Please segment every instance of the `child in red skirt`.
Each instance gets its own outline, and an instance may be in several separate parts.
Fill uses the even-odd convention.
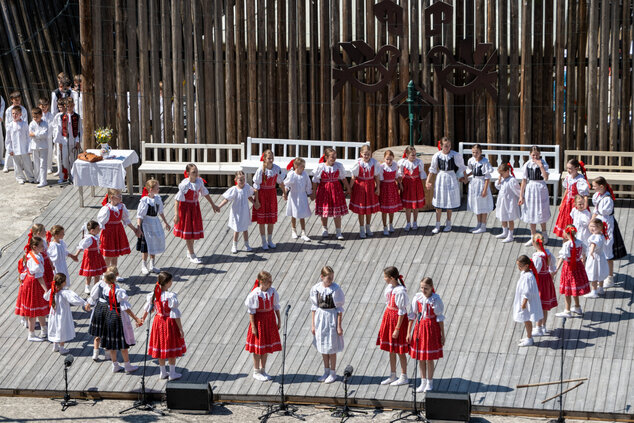
[[[434,361],[443,357],[443,347],[445,342],[444,321],[444,305],[439,295],[435,293],[434,285],[432,278],[426,277],[420,283],[420,292],[416,294],[412,301],[411,307],[411,319],[409,320],[407,341],[410,345],[410,356],[419,362],[421,374],[421,383],[416,391],[420,392],[433,390]],[[415,331],[411,331],[413,325]]]
[[[369,145],[363,145],[360,150],[361,157],[357,160],[351,171],[352,175],[351,183],[352,187],[351,197],[349,207],[350,211],[357,214],[360,227],[360,238],[366,238],[366,236],[373,236],[370,225],[372,214],[380,211],[379,201],[381,168],[378,162],[372,156]]]
[[[164,271],[160,271],[153,293],[148,294],[146,304],[144,308],[145,312],[140,322],[144,325],[146,317],[154,311],[157,313],[152,323],[151,333],[149,341],[149,354],[154,358],[158,359],[161,379],[178,380],[182,375],[176,372],[175,362],[176,358],[180,357],[186,352],[186,348],[181,320],[181,314],[178,308],[179,303],[176,293],[167,291],[172,287],[172,275]],[[166,358],[169,364],[169,374],[166,370],[165,364]]]
[[[543,318],[537,322],[536,326],[532,331],[532,337],[549,335],[546,329],[548,310],[555,308],[557,305],[557,299],[553,279],[553,275],[556,269],[556,260],[553,254],[549,250],[545,249],[543,236],[539,233],[534,235],[533,240],[533,245],[536,251],[531,258],[537,271],[536,281],[539,292],[543,314]]]
[[[564,231],[564,237],[565,241],[559,253],[559,259],[555,273],[561,268],[563,263],[562,273],[560,279],[560,294],[565,295],[565,311],[555,314],[559,317],[572,317],[573,313],[582,317],[583,313],[579,303],[579,296],[583,295],[590,292],[590,287],[585,268],[586,245],[581,241],[576,239],[576,228],[572,225],[568,225]],[[571,308],[571,296],[574,300],[575,306]]]
[[[566,226],[573,223],[573,219],[570,214],[575,207],[575,196],[582,195],[585,205],[584,209],[588,207],[589,185],[586,176],[585,167],[583,163],[574,158],[568,161],[566,167],[568,173],[562,182],[563,187],[565,191],[562,201],[560,205],[559,212],[553,231],[556,235],[563,238],[563,234]]]
[[[78,256],[82,250],[84,254],[80,268],[79,275],[86,277],[85,290],[85,294],[90,294],[91,290],[90,286],[93,281],[97,284],[98,277],[106,271],[107,267],[104,259],[100,252],[99,245],[100,244],[99,237],[101,230],[99,223],[91,220],[86,225],[86,231],[88,232],[80,242],[78,246],[75,254],[70,256],[76,261]]]
[[[274,225],[277,221],[278,210],[277,203],[277,192],[276,188],[279,183],[283,193],[284,188],[282,172],[279,166],[273,163],[274,156],[271,150],[267,150],[261,155],[262,167],[257,170],[253,178],[253,187],[255,191],[255,200],[252,212],[252,221],[258,223],[262,242],[262,249],[265,250],[276,247],[272,240],[272,236]]]
[[[400,195],[399,190],[403,191],[402,178],[398,165],[394,160],[394,154],[390,149],[384,152],[384,161],[381,165],[379,201],[381,213],[382,213],[383,233],[385,236],[394,231],[393,223],[394,213],[400,211],[403,207]],[[388,225],[388,215],[389,217],[389,228]]]
[[[173,230],[174,236],[185,239],[188,252],[187,257],[191,263],[200,264],[201,261],[194,252],[194,240],[204,238],[202,218],[199,201],[201,195],[211,204],[213,211],[217,213],[219,209],[211,198],[208,191],[205,186],[205,182],[202,178],[198,177],[198,170],[195,164],[191,163],[186,166],[185,174],[185,179],[178,185],[178,192],[175,197],[175,213]]]
[[[280,323],[280,313],[279,296],[276,290],[272,286],[272,275],[265,271],[260,271],[253,288],[245,300],[245,305],[248,309],[250,320],[245,347],[245,350],[253,354],[254,369],[253,378],[259,381],[267,381],[273,378],[265,372],[267,354],[282,350],[279,333]]]
[[[414,230],[418,230],[417,219],[419,209],[425,206],[425,194],[423,181],[427,178],[422,161],[416,157],[416,149],[412,146],[408,146],[405,150],[403,157],[398,163],[399,169],[402,176],[402,182],[401,199],[406,215],[406,222],[405,231]],[[413,210],[413,223],[410,222],[412,212]]]
[[[37,236],[33,236],[29,242],[28,249],[29,252],[20,260],[25,263],[23,273],[24,279],[20,287],[16,304],[15,314],[27,318],[29,335],[27,339],[30,341],[41,342],[47,335],[46,317],[49,313],[49,304],[43,297],[48,288],[44,279],[44,259],[42,255],[44,248],[44,240]],[[35,335],[35,325],[36,317],[40,324],[41,332],[39,337]]]
[[[42,254],[44,266],[44,280],[48,289],[50,289],[52,285],[55,273],[54,270],[54,266],[48,255],[48,244],[52,238],[52,234],[46,230],[44,225],[39,223],[33,225],[30,232],[29,232],[27,244],[24,248],[26,254],[30,251],[29,245],[32,237],[37,236],[43,240],[44,250],[41,254]]]
[[[396,267],[392,266],[383,269],[383,276],[387,285],[384,294],[386,302],[386,308],[384,312],[376,344],[380,346],[380,349],[389,352],[390,364],[390,377],[382,381],[380,385],[385,385],[398,386],[408,384],[407,371],[407,359],[406,355],[409,351],[409,344],[407,340],[407,326],[409,300],[403,278]],[[401,373],[399,378],[396,377],[396,360],[397,354],[399,359],[401,367]]]
[[[101,208],[98,214],[97,220],[102,230],[100,236],[100,250],[105,259],[107,266],[117,266],[118,257],[129,254],[131,252],[127,236],[125,232],[124,226],[128,226],[133,231],[137,237],[142,237],[142,232],[130,222],[128,210],[122,202],[122,198],[121,191],[116,189],[108,189],[108,203]],[[122,277],[118,276],[116,281],[123,281]]]
[[[320,158],[319,163],[313,174],[313,190],[316,194],[316,202],[315,214],[321,216],[322,226],[322,237],[328,237],[328,217],[333,217],[335,223],[337,239],[344,240],[341,230],[341,217],[349,212],[346,203],[346,196],[350,189],[343,164],[336,161],[337,157],[335,149],[329,148],[324,148],[324,155]]]

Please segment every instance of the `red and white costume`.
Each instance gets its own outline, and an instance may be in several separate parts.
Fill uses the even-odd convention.
[[[149,342],[148,352],[153,358],[168,359],[182,356],[186,351],[185,339],[180,335],[180,331],[176,322],[174,319],[180,318],[181,314],[178,308],[179,303],[176,293],[168,291],[161,291],[157,289],[153,305],[151,300],[155,293],[148,294],[144,310],[149,313],[153,306],[156,314],[153,320]]]
[[[394,213],[402,210],[403,206],[399,192],[397,180],[402,177],[398,164],[393,161],[391,167],[384,163],[381,164],[380,187],[379,204],[380,202],[380,211],[384,213]]]
[[[572,241],[568,240],[563,245],[559,253],[559,258],[564,259],[560,281],[560,286],[559,293],[568,296],[580,296],[590,292],[590,288],[588,279],[584,265],[581,258],[586,254],[586,246],[581,240],[575,240],[574,245]]]
[[[546,255],[542,252],[535,252],[532,257],[534,265],[537,270],[537,274],[536,281],[543,311],[547,311],[557,306],[557,301],[556,292],[551,274],[556,271],[556,260],[553,254],[546,248]]]
[[[83,256],[80,268],[79,275],[89,277],[102,275],[107,269],[107,267],[104,259],[100,252],[99,245],[99,239],[95,236],[88,234],[80,242],[77,248],[83,250]]]
[[[202,178],[198,177],[195,182],[191,182],[188,178],[183,180],[179,185],[175,200],[179,202],[178,206],[179,220],[175,226],[173,232],[176,237],[186,239],[200,239],[204,237],[202,218],[199,201],[201,196],[205,196],[209,194],[203,182]]]
[[[26,317],[34,317],[47,316],[49,313],[49,304],[44,298],[45,291],[42,287],[38,279],[44,277],[44,259],[41,254],[37,254],[31,251],[27,254],[25,270],[25,277],[20,287],[16,304],[15,314]]]
[[[404,158],[398,161],[399,168],[402,178],[403,190],[401,194],[401,198],[404,209],[419,209],[425,206],[425,194],[422,182],[422,180],[427,178],[422,161],[418,158],[413,161]]]
[[[280,340],[279,331],[277,325],[275,311],[280,309],[278,292],[271,286],[267,291],[262,291],[260,287],[256,287],[250,292],[245,301],[245,305],[248,309],[248,313],[255,316],[255,323],[257,327],[258,336],[256,338],[252,332],[251,324],[249,324],[245,348],[248,352],[260,355],[280,351],[282,348]]]
[[[253,189],[258,191],[258,197],[260,205],[258,210],[253,205],[251,221],[260,224],[273,224],[277,222],[278,209],[277,200],[277,184],[282,184],[284,179],[280,167],[275,164],[273,164],[271,169],[266,169],[258,168],[253,178]]]
[[[380,211],[379,203],[379,199],[376,193],[376,183],[375,176],[381,176],[381,168],[377,160],[371,157],[369,162],[365,162],[361,157],[356,162],[351,171],[352,175],[355,177],[349,206],[350,211],[357,214],[364,215],[369,215]]]
[[[576,195],[589,196],[589,186],[588,182],[583,174],[579,173],[573,178],[568,173],[562,182],[565,193],[560,206],[559,212],[553,232],[558,236],[562,238],[566,226],[573,223],[573,218],[569,215],[574,208],[574,199]]]
[[[388,285],[384,291],[386,305],[376,343],[382,350],[399,354],[407,354],[409,351],[409,345],[406,340],[408,324],[408,312],[409,300],[406,288],[401,285],[395,287]],[[397,327],[399,316],[403,316],[399,330],[399,334],[397,338],[393,338],[393,333]]]
[[[420,320],[415,325],[410,345],[410,356],[417,360],[435,360],[443,357],[443,348],[441,340],[441,330],[439,322],[444,322],[444,305],[438,294],[434,293],[428,298],[422,293],[418,292],[412,300],[411,309],[411,319],[417,319],[417,313],[420,313]]]
[[[313,174],[313,183],[319,184],[316,191],[315,210],[315,214],[322,217],[339,217],[347,214],[348,210],[344,192],[340,180],[347,178],[343,164],[335,161],[333,165],[329,166],[325,163],[319,163]]]
[[[41,254],[43,258],[44,268],[44,278],[47,288],[51,289],[50,288],[53,282],[54,276],[55,274],[54,265],[47,252],[48,246],[47,240],[43,239],[44,250]]]
[[[131,252],[124,226],[130,224],[129,214],[125,205],[121,202],[115,206],[108,203],[100,209],[97,220],[102,230],[100,236],[100,248],[101,254],[105,257],[116,257],[129,254]]]

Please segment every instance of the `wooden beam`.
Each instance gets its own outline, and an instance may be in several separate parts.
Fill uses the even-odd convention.
[[[92,138],[95,128],[95,86],[94,82],[95,72],[93,51],[92,0],[82,0],[79,4],[80,30],[82,82],[83,108],[82,124],[84,132],[82,142],[82,147],[84,151],[93,146]],[[58,111],[50,111],[54,114]]]
[[[126,84],[127,72],[125,62],[127,51],[125,47],[125,17],[124,0],[115,0],[115,46],[116,92],[116,118],[115,125],[117,136],[117,147],[124,149],[130,149],[128,133],[127,108]]]

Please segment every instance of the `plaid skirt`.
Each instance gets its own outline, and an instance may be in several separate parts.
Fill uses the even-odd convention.
[[[92,336],[97,337],[103,337],[106,320],[109,309],[108,304],[104,302],[98,301],[92,312],[90,324],[88,333]]]
[[[122,316],[117,313],[115,309],[111,310],[108,309],[105,320],[105,324],[101,341],[101,345],[104,349],[113,350],[121,350],[126,349],[135,344],[129,344],[126,342],[122,320]],[[124,313],[123,311],[119,311],[119,313]]]

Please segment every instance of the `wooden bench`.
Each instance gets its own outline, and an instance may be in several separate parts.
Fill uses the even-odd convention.
[[[481,143],[483,156],[487,157],[493,168],[491,183],[498,179],[499,175],[497,168],[501,163],[510,163],[514,169],[515,177],[521,182],[523,175],[521,168],[526,162],[530,160],[530,145],[510,144],[485,144]],[[553,204],[557,204],[561,176],[560,165],[560,150],[558,145],[537,145],[541,152],[541,157],[547,162],[549,169],[549,178],[546,183],[553,186]],[[472,155],[471,150],[476,143],[466,142],[459,142],[459,153],[463,155],[465,164]]]
[[[145,181],[144,174],[183,174],[187,164],[192,163],[196,164],[201,175],[231,175],[242,169],[240,164],[244,159],[244,143],[236,144],[197,144],[163,143],[149,143],[141,141],[141,164],[138,169],[139,189],[141,191]]]
[[[284,171],[288,163],[296,157],[303,157],[306,161],[306,170],[310,174],[316,168],[325,148],[329,147],[334,148],[337,152],[337,160],[343,164],[346,171],[346,176],[351,176],[351,170],[359,156],[361,147],[370,143],[352,142],[278,139],[258,138],[247,137],[247,145],[246,158],[241,164],[243,171],[248,174],[254,174],[257,169],[263,165],[260,159],[263,152],[268,149],[272,150],[275,156],[275,161]]]
[[[632,195],[632,188],[634,185],[634,152],[611,152],[580,150],[566,150],[564,154],[564,163],[566,163],[571,159],[575,158],[584,162],[587,173],[587,178],[590,183],[599,176],[603,176],[613,188],[615,195]],[[630,189],[625,189],[628,185]]]

